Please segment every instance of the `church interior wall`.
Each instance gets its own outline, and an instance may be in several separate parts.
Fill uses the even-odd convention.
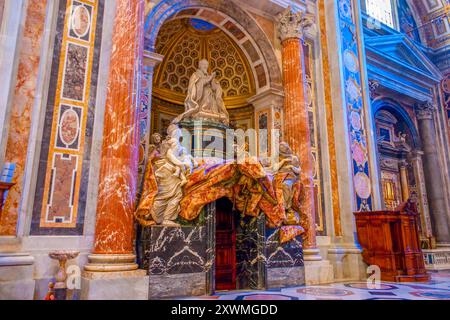
[[[34,287],[34,297],[42,300],[57,269],[57,262],[48,258],[48,251],[76,249],[82,254],[69,264],[85,266],[94,244],[102,152],[104,116],[113,38],[114,19],[115,1],[108,0],[15,1],[16,14],[1,15],[11,9],[11,1],[0,0],[0,26],[2,31],[12,35],[3,39],[2,48],[9,48],[11,53],[3,50],[1,58],[10,64],[2,63],[0,80],[7,85],[0,89],[0,103],[8,107],[0,110],[0,123],[5,123],[0,132],[0,168],[4,168],[1,180],[15,181],[16,185],[9,191],[0,220],[0,252],[19,253],[27,257],[22,288]],[[312,177],[316,191],[316,231],[321,273],[333,273],[317,278],[316,282],[335,280],[362,280],[366,274],[355,235],[354,211],[385,209],[383,182],[391,173],[400,177],[400,172],[382,168],[382,161],[376,147],[379,137],[374,104],[392,101],[410,118],[410,132],[419,132],[419,124],[415,114],[415,105],[430,97],[435,106],[442,106],[434,116],[440,167],[446,198],[446,213],[450,222],[450,157],[448,153],[450,137],[450,71],[440,64],[449,40],[444,36],[450,27],[445,25],[439,30],[426,27],[415,33],[418,24],[425,23],[419,17],[442,8],[417,5],[407,0],[399,0],[400,30],[411,37],[421,52],[433,51],[430,63],[438,61],[441,77],[409,96],[399,88],[410,83],[398,78],[395,85],[380,76],[385,70],[371,63],[379,58],[362,38],[393,33],[387,29],[372,31],[363,26],[367,19],[353,0],[348,9],[334,1],[318,0],[300,4],[301,9],[307,8],[316,18],[315,29],[307,32],[304,43],[307,102],[312,132],[311,142],[316,174]],[[143,129],[140,176],[142,180],[151,134],[158,133],[164,136],[174,118],[183,112],[184,89],[159,90],[171,51],[158,51],[158,35],[166,23],[180,19],[202,19],[222,31],[240,53],[249,79],[246,94],[231,100],[230,119],[236,128],[283,129],[282,47],[276,18],[265,5],[253,6],[245,1],[235,1],[227,6],[227,1],[198,0],[168,1],[146,1],[147,25],[144,50],[162,55],[165,60],[158,66],[151,66],[146,101],[142,101]],[[281,260],[265,270],[265,276],[274,287],[283,285],[290,272]],[[66,5],[81,6],[77,14],[89,13],[88,23],[75,24],[69,19]],[[242,283],[254,283],[250,287],[258,289],[257,270],[249,276],[240,274]],[[305,269],[308,277],[308,259],[302,256],[294,267]],[[208,279],[203,283],[185,294],[196,294],[209,286]],[[378,83],[374,99],[368,85],[375,77]],[[191,274],[200,274],[192,271],[176,273],[182,283]],[[417,86],[426,79],[411,73],[409,77],[417,79]],[[410,167],[409,176],[418,179],[416,169]],[[150,282],[157,286],[169,285],[151,278]],[[415,148],[420,149],[420,137],[414,137]],[[418,181],[410,180],[410,189],[417,188]],[[153,10],[161,5],[170,11]],[[397,123],[392,123],[394,133],[398,131]],[[206,246],[200,255],[206,260]],[[357,42],[350,43],[351,33]],[[270,99],[263,96],[270,92]],[[271,239],[265,239],[270,247]],[[246,231],[240,230],[242,238]]]

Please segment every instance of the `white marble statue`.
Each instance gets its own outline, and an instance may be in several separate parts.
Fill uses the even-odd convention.
[[[229,124],[229,115],[226,109],[223,99],[223,92],[219,83],[216,79],[216,73],[208,74],[209,62],[206,60],[201,60],[197,71],[191,76],[187,96],[185,102],[185,112],[175,119],[173,123],[178,123],[184,120],[209,120],[223,123],[227,125]]]
[[[179,226],[174,221],[177,219],[180,212],[180,202],[183,195],[182,188],[187,182],[187,175],[191,174],[194,168],[199,165],[180,143],[181,131],[177,125],[173,124],[168,129],[168,136],[166,140],[162,142],[160,149],[160,160],[156,161],[155,166],[155,173],[158,189],[154,202],[152,213],[152,218],[158,225],[173,226]]]

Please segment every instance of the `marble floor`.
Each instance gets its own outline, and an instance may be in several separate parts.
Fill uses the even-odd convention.
[[[426,283],[392,283],[382,282],[378,289],[369,289],[366,282],[358,282],[336,283],[328,285],[323,285],[307,286],[274,290],[266,291],[250,291],[220,292],[213,296],[207,296],[186,298],[182,300],[285,300],[450,300],[450,271],[441,271],[437,272],[430,272],[431,276],[431,280]]]

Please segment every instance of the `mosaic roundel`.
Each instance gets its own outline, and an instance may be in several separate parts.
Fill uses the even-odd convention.
[[[369,199],[371,195],[371,182],[369,177],[363,172],[358,172],[354,177],[354,184],[355,190],[358,196],[362,199]]]
[[[345,284],[345,286],[351,288],[356,289],[360,289],[374,291],[381,290],[379,291],[394,290],[399,288],[396,286],[384,283],[381,283],[379,288],[374,288],[376,289],[370,288],[369,288],[367,283],[365,282],[354,282],[356,283],[351,283]]]
[[[354,294],[352,291],[348,290],[340,289],[336,288],[314,287],[310,287],[308,288],[304,288],[296,289],[297,293],[305,294],[315,296],[349,296]]]
[[[90,20],[90,13],[86,7],[80,5],[74,9],[71,22],[72,26],[72,29],[79,38],[84,37],[89,32],[90,24],[91,24]]]

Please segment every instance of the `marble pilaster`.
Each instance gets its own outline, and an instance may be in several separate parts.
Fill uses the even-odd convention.
[[[16,164],[13,179],[14,187],[9,191],[0,221],[0,235],[11,236],[15,236],[22,195],[24,175],[27,157],[27,151],[32,121],[33,105],[34,105],[39,68],[41,56],[42,43],[44,32],[47,5],[47,1],[41,1],[37,2],[29,2],[26,8],[25,23],[23,27],[20,50],[18,54],[18,60],[17,81],[12,81],[15,85],[11,106],[8,137],[6,147],[5,162]]]
[[[0,122],[2,125],[0,128],[0,169],[4,167],[5,155],[9,126],[9,119],[12,106],[12,100],[15,82],[11,80],[16,76],[17,70],[17,66],[18,54],[20,50],[19,42],[17,40],[22,29],[22,19],[26,9],[25,0],[8,1],[0,0],[0,50],[1,54],[0,63],[0,77],[2,84],[0,88],[0,104],[3,108],[0,108]]]
[[[436,108],[429,102],[421,103],[416,105],[415,109],[418,122],[420,136],[422,141],[424,155],[423,162],[425,181],[430,209],[432,225],[435,237],[438,243],[446,244],[450,244],[450,231],[448,227],[449,223],[446,208],[444,186],[442,178],[441,168],[437,146],[437,138],[434,120],[434,113]]]
[[[279,25],[280,38],[282,46],[282,54],[283,76],[285,92],[284,107],[284,140],[289,143],[295,154],[298,155],[301,163],[302,171],[301,179],[305,189],[303,212],[307,215],[309,228],[306,231],[304,242],[305,253],[309,249],[316,250],[315,212],[313,188],[312,178],[313,174],[313,165],[311,157],[311,152],[310,127],[307,107],[306,102],[306,90],[305,67],[303,48],[302,42],[304,29],[312,25],[312,22],[306,13],[302,12],[295,14],[289,9],[279,15]]]

